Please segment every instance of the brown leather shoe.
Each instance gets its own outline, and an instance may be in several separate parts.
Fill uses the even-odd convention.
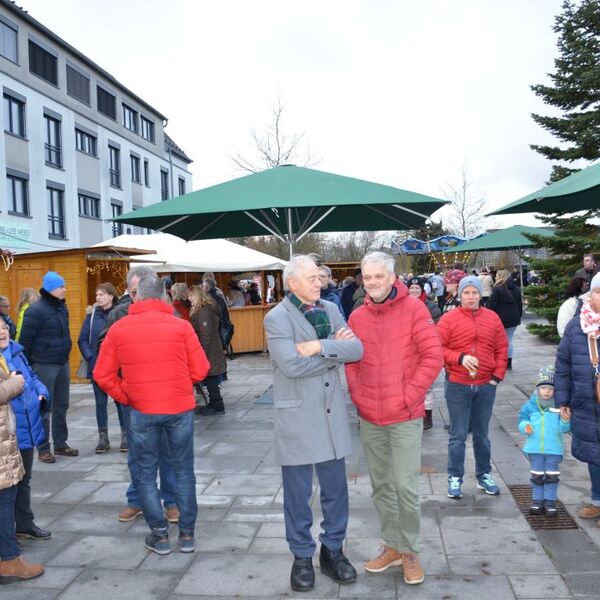
[[[390,547],[383,545],[381,553],[376,558],[369,561],[365,564],[365,570],[372,573],[379,573],[384,571],[393,566],[398,566],[402,565],[402,554]]]
[[[167,519],[169,523],[179,523],[180,513],[178,509],[177,506],[166,507],[165,514]]]
[[[587,504],[579,509],[577,512],[577,516],[584,519],[594,519],[600,517],[600,507],[591,504]]]
[[[56,455],[60,455],[70,457],[75,457],[79,455],[79,451],[76,449],[66,446],[64,447],[60,448],[54,448],[54,454]]]
[[[0,584],[7,584],[23,580],[31,579],[40,576],[44,573],[44,566],[40,564],[30,564],[21,556],[8,561],[0,561]]]
[[[402,564],[405,584],[406,583],[410,585],[419,584],[424,581],[425,575],[416,555],[413,553],[402,553]]]
[[[56,461],[56,459],[54,455],[49,451],[43,451],[38,454],[38,460],[45,463],[49,464],[57,462]]]
[[[134,520],[143,515],[143,510],[140,508],[127,506],[119,512],[118,519],[121,522],[130,522]]]

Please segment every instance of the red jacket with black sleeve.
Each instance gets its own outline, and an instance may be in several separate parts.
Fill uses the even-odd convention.
[[[438,323],[437,327],[444,350],[444,359],[448,380],[453,383],[468,385],[481,385],[489,382],[493,379],[500,382],[504,377],[507,367],[507,361],[508,339],[501,321],[496,313],[484,307],[474,310],[459,307],[454,310],[444,314]],[[473,379],[467,370],[461,363],[464,354],[475,356],[479,363],[476,375]]]
[[[429,311],[423,302],[410,296],[405,285],[396,281],[396,297],[381,304],[376,304],[366,295],[365,304],[351,313],[349,326],[362,343],[364,350],[363,358],[359,361],[345,365],[347,379],[352,400],[357,407],[361,417],[376,425],[387,425],[424,417],[424,397],[443,366],[442,350],[437,332]]]
[[[128,315],[112,325],[103,341],[93,375],[94,379],[100,388],[117,401],[130,406],[141,412],[151,414],[176,414],[193,409],[196,405],[193,390],[193,383],[205,379],[209,371],[210,365],[190,323],[174,316],[172,307],[159,299],[149,299],[131,304]]]

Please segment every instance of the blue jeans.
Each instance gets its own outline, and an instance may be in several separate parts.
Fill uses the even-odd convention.
[[[171,454],[167,438],[164,433],[160,438],[159,459],[160,493],[165,507],[171,507],[176,506],[175,490],[176,488],[176,479],[171,458]],[[130,474],[131,482],[126,492],[127,503],[129,507],[141,508],[141,502],[140,495],[138,491],[138,464],[136,460],[134,451],[130,444],[127,458]],[[131,438],[130,417],[131,408],[125,405],[120,405],[124,423],[124,427],[129,440]]]
[[[547,454],[529,453],[531,464],[530,468],[532,476],[531,482],[532,484],[532,499],[536,501],[547,500],[552,501],[556,501],[557,497],[558,483],[558,477],[560,474],[560,468],[559,466],[563,456]],[[544,477],[544,483],[537,483],[534,479],[536,475]],[[549,475],[552,479],[556,478],[556,481],[548,482]]]
[[[286,537],[290,550],[297,558],[312,558],[316,548],[311,532],[313,516],[309,501],[312,495],[313,464],[282,466],[282,476],[284,499],[284,512]],[[322,532],[318,538],[329,550],[341,550],[346,534],[349,511],[348,491],[344,458],[314,464],[321,489],[320,497],[323,519],[321,523]]]
[[[600,507],[600,466],[592,463],[588,463],[588,468],[591,481],[591,493],[592,505]]]
[[[516,330],[517,326],[514,327],[506,328],[505,329],[505,330],[508,340],[509,345],[507,358],[512,358],[513,356],[513,342],[512,342],[514,334]]]
[[[162,439],[165,435],[171,452],[171,459],[176,481],[175,490],[176,503],[180,512],[179,529],[181,535],[193,535],[197,516],[196,481],[194,470],[193,437],[194,432],[193,409],[177,414],[146,414],[129,407],[130,423],[130,446],[133,450],[137,464],[137,487],[145,519],[152,530],[164,530],[169,526],[163,512],[159,491],[156,484],[156,480],[162,446]]]
[[[61,365],[55,364],[36,363],[31,366],[35,373],[48,389],[52,407],[49,411],[46,404],[42,411],[41,416],[46,438],[38,447],[38,452],[50,451],[50,411],[52,415],[52,435],[54,448],[65,448],[67,444],[68,432],[66,416],[69,404],[70,377],[68,364]]]
[[[97,424],[99,429],[108,429],[108,395],[98,386],[94,380],[92,380],[92,385],[95,398]],[[126,429],[123,414],[123,405],[115,401],[119,423],[122,431],[126,431]]]
[[[15,525],[15,504],[17,496],[17,485],[0,490],[0,560],[5,561],[11,560],[21,555],[21,548],[16,536]]]
[[[491,471],[491,445],[488,436],[489,422],[491,418],[496,392],[496,386],[491,384],[475,385],[466,385],[454,383],[446,380],[444,386],[446,399],[450,421],[450,428],[448,452],[448,472],[450,476],[462,478],[464,473],[465,446],[468,433],[472,433],[477,478]]]

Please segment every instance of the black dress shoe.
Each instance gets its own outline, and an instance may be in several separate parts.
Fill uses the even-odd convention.
[[[49,531],[39,528],[35,523],[32,527],[26,530],[17,530],[16,533],[17,537],[30,539],[37,540],[42,540],[49,539],[53,534]]]
[[[357,572],[343,553],[342,549],[335,551],[331,550],[322,544],[321,547],[319,560],[321,571],[337,583],[344,584],[354,583],[357,578]]]
[[[301,558],[295,557],[291,572],[290,580],[291,588],[295,591],[309,591],[313,589],[315,581],[315,574],[312,562],[312,558]]]

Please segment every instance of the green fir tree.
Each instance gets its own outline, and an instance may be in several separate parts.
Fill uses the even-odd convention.
[[[557,138],[562,145],[531,145],[532,149],[553,161],[565,161],[569,163],[581,160],[593,161],[600,158],[600,0],[563,1],[563,12],[555,18],[554,30],[558,35],[559,57],[555,59],[555,72],[550,74],[551,85],[533,84],[530,88],[547,104],[560,110],[561,116],[547,116],[532,114],[534,121]],[[554,164],[550,181],[557,181],[577,170]]]

